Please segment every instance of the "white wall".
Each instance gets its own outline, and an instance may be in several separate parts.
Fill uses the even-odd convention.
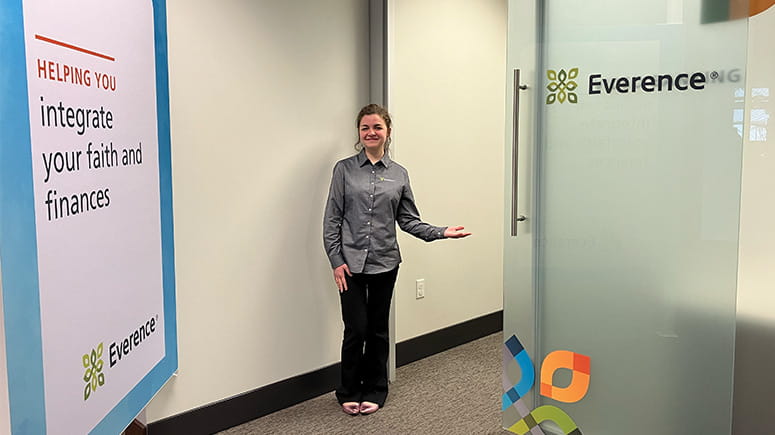
[[[394,0],[389,2],[388,19],[388,103],[394,119],[394,158],[408,169],[418,206],[425,221],[437,225],[463,225],[475,234],[467,239],[438,241],[428,244],[404,234],[399,238],[403,259],[396,288],[396,338],[401,341],[502,309],[503,245],[503,165],[507,10],[505,0],[449,0],[441,3],[433,0]],[[426,280],[426,297],[420,300],[415,300],[415,279]]]
[[[179,372],[151,403],[146,413],[151,422],[338,362],[341,328],[337,293],[322,246],[322,211],[334,161],[352,153],[356,135],[354,115],[368,100],[368,3],[359,0],[317,1],[232,0],[215,2],[202,0],[168,0],[168,22],[179,349]]]

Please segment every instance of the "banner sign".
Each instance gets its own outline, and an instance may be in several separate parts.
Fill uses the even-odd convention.
[[[16,0],[4,2],[0,10],[0,85],[3,97],[0,106],[0,251],[8,408],[11,433],[119,433],[130,423],[177,368],[165,0]]]

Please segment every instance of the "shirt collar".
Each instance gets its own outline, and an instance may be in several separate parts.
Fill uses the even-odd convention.
[[[357,156],[357,159],[360,167],[364,166],[367,163],[371,163],[365,154],[365,150],[362,149]],[[374,164],[380,163],[388,169],[392,161],[386,152],[381,159]]]

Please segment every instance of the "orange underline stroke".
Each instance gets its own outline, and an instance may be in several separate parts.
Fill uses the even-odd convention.
[[[57,45],[74,50],[88,54],[111,61],[115,61],[115,58],[93,51],[89,50],[79,47],[63,42],[59,41],[36,34],[34,38],[42,41]]]

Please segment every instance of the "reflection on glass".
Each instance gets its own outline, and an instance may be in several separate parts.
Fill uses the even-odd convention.
[[[744,113],[744,109],[733,109],[733,125],[736,129],[740,137],[743,137],[743,129]]]
[[[751,88],[752,106],[750,117],[749,141],[763,142],[767,140],[767,126],[770,115],[766,107],[768,105],[770,92],[768,88]]]
[[[737,130],[738,136],[742,138],[744,135],[744,109],[733,109],[733,127]],[[736,105],[744,106],[745,93],[745,89],[741,87],[742,88],[736,88],[734,92],[734,101]]]

